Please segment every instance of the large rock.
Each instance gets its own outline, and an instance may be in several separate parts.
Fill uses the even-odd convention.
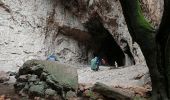
[[[63,85],[67,85],[74,89],[75,90],[76,90],[78,86],[77,84],[78,80],[77,69],[76,69],[73,67],[59,63],[59,62],[46,61],[36,60],[30,60],[25,63],[24,64],[20,69],[19,71],[19,75],[27,74],[31,74],[33,73],[37,75],[41,75],[34,70],[32,70],[36,65],[39,68],[44,69],[42,70],[44,71],[40,70],[40,73],[45,72],[49,74],[47,75],[53,79],[50,80],[54,82],[58,82],[58,83]]]
[[[41,97],[45,95],[45,88],[43,84],[39,85],[32,85],[29,89],[29,94],[32,96],[41,96]]]
[[[64,97],[65,94],[69,91],[71,91],[76,92],[78,88],[78,80],[77,69],[67,65],[61,64],[58,62],[50,61],[34,60],[30,60],[26,62],[25,62],[23,66],[20,68],[18,73],[16,77],[17,79],[17,81],[15,85],[14,85],[17,91],[25,91],[25,93],[27,93],[31,96],[37,96],[44,97],[46,93],[48,95],[52,95],[56,96],[58,94]],[[49,89],[53,89],[54,90],[49,90]],[[52,92],[55,91],[57,92]],[[53,94],[55,93],[56,95]],[[48,94],[49,92],[50,94]]]

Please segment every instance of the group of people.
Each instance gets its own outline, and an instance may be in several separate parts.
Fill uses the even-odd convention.
[[[96,57],[92,59],[91,62],[91,70],[98,71],[99,70],[99,66],[102,65],[107,65],[107,61],[105,59],[98,57]]]
[[[92,59],[91,62],[91,70],[98,71],[99,70],[99,66],[102,65],[106,65],[107,63],[105,59],[101,59],[100,57],[96,57]],[[52,55],[49,55],[46,60],[51,61],[58,61],[57,55],[56,57],[53,53]]]

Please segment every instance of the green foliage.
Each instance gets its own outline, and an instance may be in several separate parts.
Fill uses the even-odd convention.
[[[141,9],[139,0],[136,0],[137,6],[136,13],[137,17],[136,15],[137,21],[137,22],[141,27],[151,31],[154,30],[150,23],[147,21],[143,14]]]
[[[128,26],[129,31],[132,37],[135,41],[139,43],[140,42],[141,42],[145,43],[146,46],[145,39],[146,39],[146,41],[150,40],[150,38],[154,38],[155,36],[155,31],[153,27],[151,25],[145,18],[143,14],[141,9],[139,0],[120,0],[122,7],[126,22]]]

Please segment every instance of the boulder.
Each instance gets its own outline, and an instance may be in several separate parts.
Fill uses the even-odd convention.
[[[77,96],[75,92],[71,91],[70,91],[66,93],[66,99],[69,100],[73,98],[76,98]]]
[[[17,81],[14,85],[15,91],[19,92],[18,93],[25,87],[26,83],[24,82],[19,82]]]
[[[28,77],[28,81],[31,82],[36,82],[38,80],[38,76],[36,75],[30,75],[29,73]]]
[[[54,90],[52,89],[46,89],[45,91],[45,95],[50,96],[54,96],[58,93]]]
[[[42,70],[38,70],[41,72],[42,75],[42,72],[45,72],[49,74],[50,74],[50,78],[51,76],[53,77],[53,81],[58,83],[64,86],[68,86],[73,89],[76,90],[77,90],[78,86],[78,80],[77,69],[74,68],[70,66],[62,64],[58,62],[51,61],[35,60],[30,60],[26,62],[25,62],[23,66],[19,69],[19,75],[28,74],[32,74],[39,75],[39,72],[35,72],[37,71],[31,69],[36,69],[36,67],[39,68],[43,69],[43,71]]]
[[[15,87],[18,92],[22,92],[26,93],[31,96],[36,97],[34,96],[43,97],[57,96],[59,95],[63,97],[64,98],[68,91],[76,92],[78,88],[78,78],[77,69],[74,68],[70,66],[62,64],[58,62],[54,61],[33,60],[28,60],[30,61],[25,62],[21,68],[19,70],[16,77],[17,79],[17,83],[16,81]]]
[[[29,89],[29,95],[35,97],[36,96],[43,97],[44,93],[45,93],[45,89],[43,84],[39,84],[41,85],[32,85]]]
[[[17,80],[19,82],[27,82],[28,80],[27,76],[29,75],[22,75],[18,77]]]

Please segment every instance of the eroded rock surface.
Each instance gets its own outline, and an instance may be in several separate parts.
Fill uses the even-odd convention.
[[[143,63],[144,59],[140,50],[137,44],[133,42],[128,32],[124,19],[120,5],[119,0],[68,0],[28,0],[1,0],[0,9],[1,16],[0,17],[0,36],[2,37],[0,40],[0,70],[9,71],[15,71],[26,61],[30,59],[45,59],[48,55],[53,53],[58,54],[59,58],[61,62],[66,63],[77,65],[82,64],[87,64],[93,56],[94,52],[91,48],[87,45],[91,37],[89,34],[88,29],[83,25],[86,23],[93,17],[97,16],[100,17],[101,21],[104,26],[109,32],[113,37],[118,44],[123,48],[121,41],[122,39],[127,41],[133,56],[136,64]],[[154,24],[156,26],[159,24],[160,16],[162,12],[162,2],[159,0],[142,0],[142,6],[144,10],[145,14]],[[126,60],[128,61],[128,57]]]

